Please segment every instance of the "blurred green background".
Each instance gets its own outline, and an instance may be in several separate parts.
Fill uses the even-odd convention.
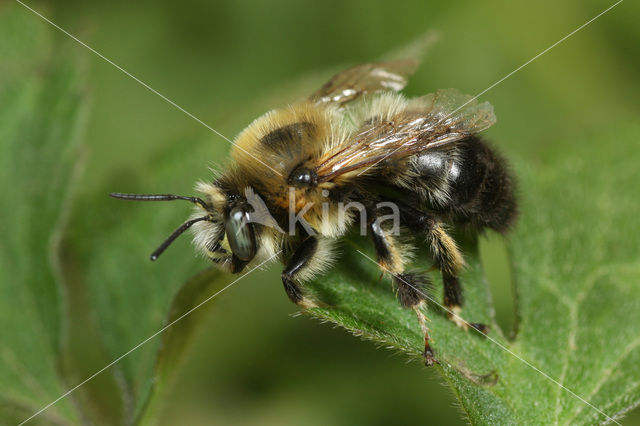
[[[453,86],[470,95],[480,92],[612,4],[604,1],[478,2],[432,1],[273,1],[91,2],[60,0],[27,3],[230,139],[259,114],[305,95],[342,67],[374,59],[434,28],[442,35],[405,91],[414,96]],[[182,282],[209,265],[195,258],[186,238],[172,246],[156,266],[149,263],[146,255],[187,215],[188,206],[119,204],[105,198],[110,191],[191,194],[194,181],[211,177],[208,167],[225,163],[230,144],[24,9],[20,13],[57,39],[58,44],[86,56],[88,97],[91,105],[85,133],[86,161],[64,245],[63,262],[72,297],[68,382],[73,385],[124,351],[162,327],[170,302]],[[281,289],[276,266],[254,274],[216,298],[214,306],[198,317],[201,324],[184,359],[175,366],[174,376],[154,401],[158,424],[375,424],[406,423],[465,424],[453,396],[435,372],[337,330],[291,314],[296,312]],[[486,134],[507,155],[543,163],[563,136],[579,134],[616,122],[638,122],[640,110],[640,29],[637,24],[640,9],[636,3],[626,1],[481,97],[493,104],[499,121]],[[153,349],[132,355],[140,358],[96,379],[76,396],[78,403],[92,406],[91,422],[116,423],[132,411],[118,384],[122,377],[144,376],[139,365],[153,366]],[[500,324],[509,330],[513,317],[508,260],[502,240],[490,235],[482,241],[482,252]],[[135,297],[117,298],[119,285],[135,289]],[[104,344],[97,330],[105,328],[136,329],[130,332],[105,333]],[[622,423],[640,424],[637,411]],[[119,231],[130,223],[141,223],[141,227]],[[118,246],[122,260],[111,255]]]

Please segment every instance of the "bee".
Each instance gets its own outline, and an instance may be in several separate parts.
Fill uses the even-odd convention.
[[[505,234],[516,217],[515,183],[504,159],[477,135],[496,121],[490,103],[477,103],[474,98],[449,89],[410,99],[399,93],[419,65],[416,58],[402,58],[355,66],[337,74],[308,98],[264,114],[242,131],[234,140],[229,167],[210,181],[200,182],[195,187],[202,197],[111,193],[114,198],[142,201],[186,200],[196,204],[193,216],[176,230],[150,257],[153,261],[181,234],[191,227],[196,248],[221,269],[234,274],[269,258],[279,258],[285,266],[281,276],[285,291],[290,300],[305,309],[319,305],[303,291],[303,284],[327,269],[335,258],[334,244],[355,224],[359,212],[361,230],[372,239],[380,269],[390,274],[400,305],[415,310],[425,338],[424,358],[427,365],[437,362],[431,347],[424,309],[429,276],[407,270],[413,248],[403,240],[403,233],[424,238],[443,279],[444,303],[452,320],[464,328],[468,324],[459,318],[464,297],[458,276],[464,264],[463,255],[448,231],[448,227],[466,227],[479,234],[487,228]]]

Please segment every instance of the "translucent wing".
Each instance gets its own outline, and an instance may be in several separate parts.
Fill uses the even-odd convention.
[[[380,62],[364,64],[352,67],[335,75],[324,85],[309,98],[313,101],[323,103],[333,102],[341,105],[353,100],[365,94],[386,91],[400,91],[406,86],[408,78],[415,72],[425,51],[437,40],[437,34],[433,32],[428,32],[420,38],[401,50],[393,53],[385,60]]]
[[[405,59],[396,61],[372,63],[355,66],[337,74],[310,97],[317,102],[331,102],[343,104],[365,94],[383,91],[398,91],[406,86],[408,77],[416,71],[419,61],[412,59]]]
[[[366,124],[351,138],[321,159],[316,171],[320,182],[329,181],[348,173],[354,174],[373,173],[383,161],[405,157],[430,149],[453,143],[490,127],[495,121],[492,106],[487,102],[478,104],[472,96],[460,94],[456,89],[446,89],[420,98],[419,107],[409,107],[384,120],[379,120]]]

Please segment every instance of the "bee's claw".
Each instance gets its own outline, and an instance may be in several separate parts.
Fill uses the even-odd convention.
[[[487,335],[489,330],[489,326],[485,324],[481,323],[470,323],[469,325],[473,328],[481,333],[486,336]]]
[[[425,344],[425,348],[423,354],[425,365],[425,366],[429,367],[439,363],[435,357],[433,351],[430,346],[428,341],[426,339]]]
[[[470,323],[464,320],[460,315],[462,310],[460,306],[452,306],[449,310],[448,318],[453,322],[459,327],[466,331],[472,328],[478,331],[484,335],[487,335],[489,329],[488,325],[481,323]]]

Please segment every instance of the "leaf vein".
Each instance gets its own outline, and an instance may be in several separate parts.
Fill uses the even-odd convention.
[[[578,330],[579,320],[578,322],[580,304],[589,293],[594,286],[595,282],[606,272],[602,269],[599,269],[590,275],[586,280],[586,284],[576,296],[572,303],[569,304],[569,331],[567,339],[567,345],[564,354],[563,366],[561,374],[558,380],[561,386],[564,386],[568,369],[570,355],[576,350],[576,337]],[[556,391],[556,404],[554,416],[554,423],[558,426],[561,406],[562,388],[559,386]]]
[[[633,350],[640,346],[640,336],[638,336],[628,345],[627,345],[618,358],[608,367],[603,370],[604,373],[602,377],[595,386],[585,399],[590,403],[593,397],[599,392],[602,387],[607,381],[615,371],[616,368],[631,354]],[[570,423],[574,419],[580,414],[584,407],[581,405],[572,417],[568,423]]]

